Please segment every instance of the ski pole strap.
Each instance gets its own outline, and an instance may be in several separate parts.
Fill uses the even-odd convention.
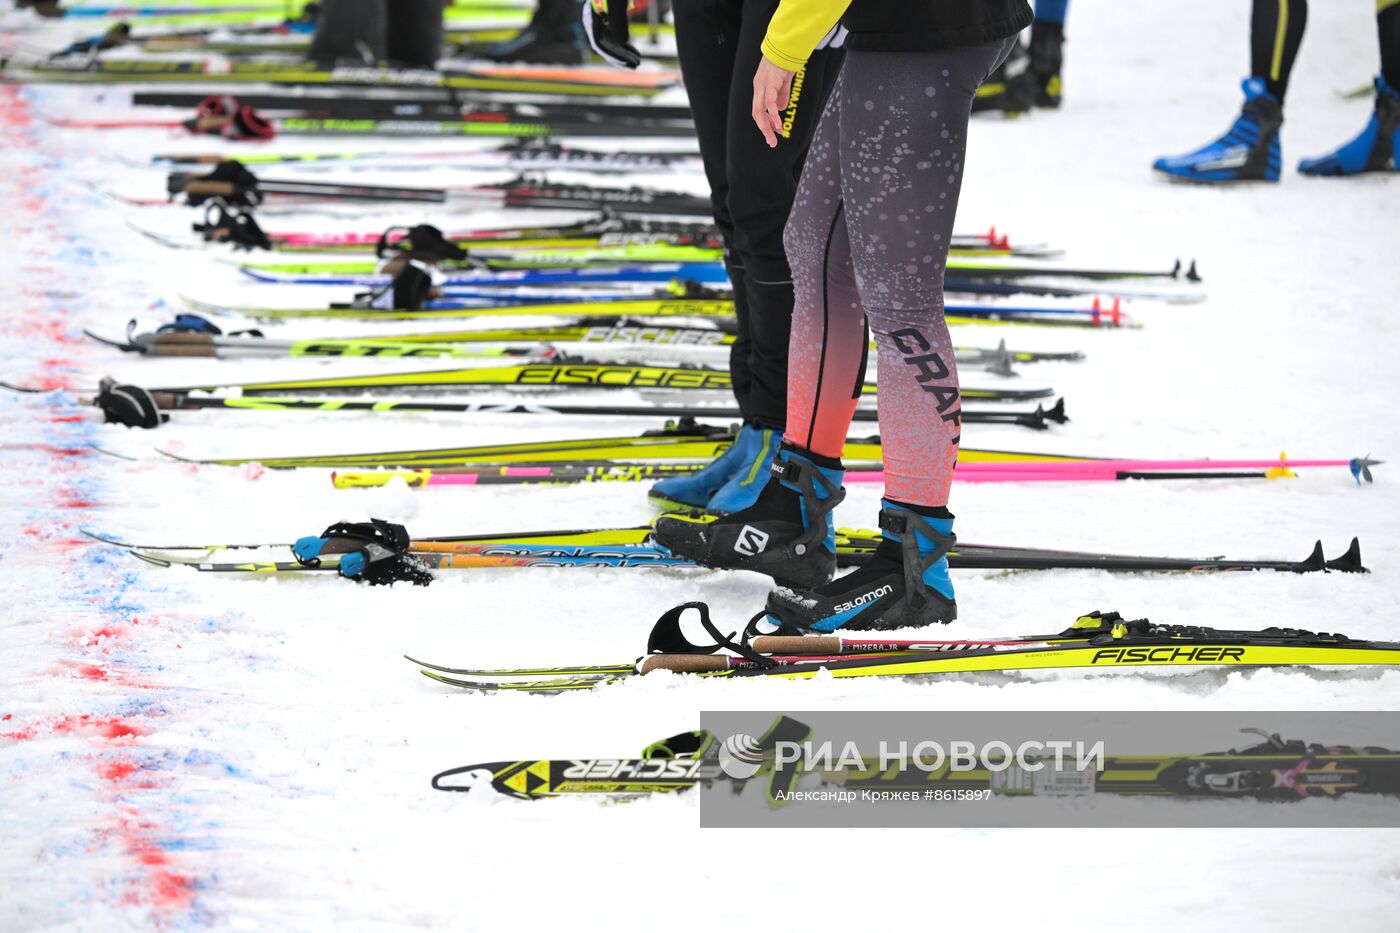
[[[161,411],[150,391],[139,386],[120,384],[109,378],[103,378],[99,385],[99,391],[93,402],[103,411],[105,422],[146,429],[156,428],[169,420],[169,416]]]
[[[225,138],[237,140],[271,140],[277,132],[273,123],[250,106],[244,105],[237,108],[223,127],[222,134]]]
[[[342,522],[334,524],[317,536],[309,536],[298,539],[291,548],[298,563],[312,567],[320,566],[322,556],[330,554],[340,554],[338,569],[342,576],[374,585],[408,582],[417,585],[427,585],[434,579],[425,564],[407,553],[411,540],[405,527],[376,518],[366,522]]]
[[[417,258],[438,262],[450,259],[460,261],[467,259],[467,251],[457,244],[448,240],[438,227],[428,224],[419,224],[409,229],[406,235],[395,244],[398,250],[412,254]]]
[[[647,654],[695,654],[712,655],[725,648],[763,667],[773,667],[775,662],[735,640],[736,633],[724,634],[711,622],[708,604],[694,600],[666,611],[655,623],[648,639]],[[681,628],[681,618],[687,611],[692,609],[698,612],[701,626],[714,640],[712,644],[697,644],[686,637]]]
[[[173,322],[161,325],[157,328],[156,333],[197,333],[215,336],[222,335],[222,330],[216,325],[199,315],[184,313],[179,313]],[[128,326],[128,335],[134,329],[136,321],[132,320]]]
[[[386,228],[377,241],[374,250],[376,258],[384,258],[389,249],[399,249],[398,243],[408,237],[411,228],[403,225],[395,225]],[[398,232],[403,235],[391,245],[389,238]]]
[[[191,177],[188,173],[173,173],[168,177],[167,189],[170,196],[185,192],[188,204],[198,206],[215,197],[221,197],[230,204],[252,207],[262,202],[262,195],[257,186],[259,181],[246,167],[236,160],[221,161],[208,175]]]
[[[715,739],[713,733],[706,729],[685,732],[651,743],[642,750],[640,757],[644,759],[697,759],[711,756],[715,748]]]

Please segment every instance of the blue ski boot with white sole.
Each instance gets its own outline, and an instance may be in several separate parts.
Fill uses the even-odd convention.
[[[1153,165],[1154,170],[1175,179],[1209,183],[1219,183],[1252,180],[1279,181],[1282,164],[1281,143],[1279,133],[1283,121],[1280,102],[1266,90],[1263,79],[1251,76],[1242,83],[1246,99],[1239,116],[1225,135],[1196,150],[1179,156],[1158,158]]]

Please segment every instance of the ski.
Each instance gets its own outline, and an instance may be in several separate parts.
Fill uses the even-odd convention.
[[[456,303],[456,306],[441,307],[442,302],[431,302],[424,309],[385,311],[347,306],[320,308],[273,308],[226,305],[182,295],[178,297],[186,307],[204,314],[233,315],[268,321],[312,318],[333,320],[382,321],[450,320],[490,317],[549,317],[562,316],[592,318],[669,318],[728,319],[734,316],[734,303],[727,298],[618,297],[599,300],[576,297],[572,300],[527,302],[519,295],[502,295],[496,304],[488,305]]]
[[[344,66],[326,69],[282,63],[232,62],[224,70],[205,60],[143,59],[100,59],[78,63],[47,61],[5,61],[0,64],[9,80],[97,83],[170,81],[183,84],[234,85],[250,82],[305,85],[431,88],[557,96],[652,96],[677,84],[678,74],[666,71],[622,72],[606,68],[537,68],[478,65],[459,71],[396,70],[387,68]]]
[[[337,468],[437,467],[470,464],[496,466],[547,463],[553,461],[611,461],[628,465],[644,462],[691,460],[702,464],[722,454],[734,442],[733,428],[698,423],[693,418],[681,418],[660,429],[641,434],[616,437],[568,439],[463,447],[339,454],[221,458],[207,459],[183,457],[164,450],[161,454],[184,463],[238,467],[255,463],[272,470],[308,467]],[[1093,463],[1095,458],[1077,455],[1036,452],[988,450],[963,446],[959,450],[959,464],[993,464],[1019,462],[1048,463]],[[882,460],[879,436],[847,439],[842,458],[854,462],[869,462]]]
[[[397,389],[403,391],[443,391],[491,387],[546,388],[646,389],[722,391],[731,389],[729,369],[611,364],[580,361],[394,373],[388,372],[359,375],[245,383],[213,383],[151,389],[159,396],[234,389],[245,396],[303,391],[322,392],[379,389]],[[959,395],[964,402],[994,402],[1036,400],[1053,396],[1052,388],[994,388],[961,387]],[[861,389],[862,396],[875,396],[876,384],[866,382]]]
[[[699,565],[650,542],[650,526],[577,532],[543,532],[413,540],[409,553],[430,569],[541,568],[621,569],[646,567],[693,568]],[[1346,554],[1328,561],[1318,541],[1309,556],[1301,561],[1213,558],[1170,558],[961,543],[949,554],[950,566],[957,569],[1000,571],[1094,570],[1131,573],[1195,573],[1269,571],[1300,574],[1322,572],[1365,573],[1358,540],[1354,539]],[[164,564],[190,566],[202,572],[301,572],[305,567],[268,561],[209,563],[210,548],[128,547],[133,555]],[[839,566],[856,566],[871,553],[879,542],[878,531],[838,530],[837,553]]]
[[[543,248],[642,244],[691,245],[717,249],[724,248],[719,233],[712,223],[700,221],[661,220],[619,216],[606,212],[593,219],[562,225],[466,230],[446,233],[444,237],[465,249],[474,250],[487,247],[536,249]],[[322,233],[274,231],[267,234],[276,250],[333,251],[381,251],[392,246],[408,233],[409,227],[395,227],[387,231]]]
[[[502,356],[532,356],[542,360],[561,355],[589,353],[615,363],[625,358],[632,361],[687,360],[704,353],[724,354],[736,337],[716,328],[649,326],[624,319],[614,324],[443,332],[372,337],[276,340],[257,335],[227,335],[185,331],[169,331],[137,334],[131,321],[125,341],[103,337],[87,329],[82,332],[91,339],[118,350],[156,357],[302,357],[335,358],[383,357],[462,358]],[[962,366],[981,366],[1003,375],[1011,375],[1012,362],[1071,361],[1082,359],[1082,354],[1007,350],[1004,340],[997,348],[954,347],[955,359]]]
[[[742,419],[742,415],[737,408],[721,406],[593,405],[534,402],[522,404],[506,402],[454,402],[389,399],[376,401],[341,399],[261,396],[239,397],[209,397],[155,392],[152,397],[163,412],[201,410],[351,412],[421,412],[569,416],[707,418]],[[1045,431],[1050,425],[1068,423],[1064,402],[1061,398],[1048,409],[1040,405],[1029,411],[993,411],[964,409],[960,417],[963,424],[995,424],[1020,426]],[[40,394],[65,390],[40,389],[0,382],[0,389],[27,394]],[[853,421],[866,423],[878,421],[876,408],[858,407],[853,414]],[[85,403],[97,405],[97,396],[80,397]]]
[[[1085,772],[1030,771],[1017,764],[1003,769],[1001,760],[984,761],[971,768],[921,770],[873,760],[838,768],[800,767],[792,782],[810,775],[823,784],[850,789],[989,790],[996,796],[1050,796],[1141,795],[1215,799],[1257,799],[1284,802],[1355,794],[1400,795],[1400,752],[1376,746],[1341,746],[1290,740],[1258,730],[1243,730],[1260,734],[1262,741],[1225,752],[1106,755],[1099,769]],[[637,758],[523,759],[465,765],[440,772],[431,779],[433,789],[457,792],[488,790],[522,801],[575,795],[639,796],[682,791],[723,781],[743,786],[720,767],[717,740],[706,730],[696,730],[653,743]],[[769,753],[749,781],[763,780],[775,770]]]
[[[494,286],[484,282],[480,291],[447,288],[457,299],[431,299],[420,309],[381,310],[340,305],[321,308],[285,308],[227,305],[183,295],[178,296],[184,305],[203,314],[241,316],[256,320],[271,321],[308,318],[361,321],[413,321],[458,320],[487,317],[560,316],[655,318],[659,317],[732,318],[735,312],[730,298],[667,297],[663,294],[644,298],[625,295],[603,298],[555,293],[533,302],[520,293],[498,294],[489,290]],[[1127,320],[1118,304],[1105,309],[1096,302],[1091,308],[1079,309],[945,304],[945,320],[952,325],[1021,326],[1097,329],[1135,328],[1141,325]],[[519,286],[521,273],[497,274],[497,285]]]
[[[703,464],[661,464],[642,467],[571,461],[549,466],[414,468],[396,470],[336,471],[331,474],[332,485],[340,489],[381,487],[400,479],[411,488],[508,485],[575,485],[599,482],[650,482],[674,474],[695,472],[703,468]],[[1077,483],[1137,480],[1150,481],[1229,481],[1276,478],[1269,471],[1146,471],[1076,472],[1049,470],[1029,471],[959,468],[957,481],[968,483]],[[860,463],[848,467],[844,482],[855,485],[885,483],[885,473],[880,469],[862,469]]]
[[[464,112],[463,97],[448,91],[431,89],[366,90],[352,95],[343,91],[321,91],[312,86],[281,93],[270,91],[239,92],[239,103],[267,113],[290,113],[347,119],[376,119],[388,116],[437,117],[455,116]],[[627,126],[631,122],[643,123],[674,122],[693,125],[689,107],[684,105],[642,104],[614,100],[576,101],[568,104],[546,103],[500,103],[472,100],[465,106],[472,112],[485,116],[490,114],[509,122],[587,121],[594,124]],[[133,106],[160,106],[195,109],[208,95],[200,92],[157,91],[136,91],[130,96]],[[189,160],[181,155],[167,158]]]
[[[1387,667],[1400,664],[1400,643],[1372,641],[1290,628],[1271,628],[1258,631],[1217,629],[1194,625],[1164,625],[1123,618],[1119,613],[1094,613],[1079,618],[1071,628],[1050,635],[984,642],[929,642],[884,652],[826,655],[812,653],[830,646],[831,639],[819,636],[824,644],[802,654],[763,654],[764,643],[754,639],[744,655],[713,653],[734,644],[709,646],[710,653],[653,653],[640,658],[628,673],[574,674],[544,679],[467,681],[423,666],[421,673],[444,684],[481,692],[524,692],[550,694],[593,689],[657,671],[725,678],[758,676],[803,680],[821,674],[832,677],[929,676],[984,672],[1009,672],[1077,669],[1283,667],[1304,666]],[[677,626],[682,610],[697,608],[708,623],[708,608],[693,602],[666,613],[657,623],[650,645],[665,644],[660,633]]]
[[[505,182],[450,189],[411,188],[303,181],[295,179],[259,179],[237,160],[219,162],[207,176],[175,171],[167,176],[166,191],[171,198],[184,193],[189,204],[198,205],[215,196],[237,205],[257,205],[269,196],[308,198],[445,203],[449,198],[494,201],[504,208],[534,208],[596,210],[605,209],[618,214],[677,215],[710,218],[713,207],[707,197],[634,186],[622,188],[561,184],[524,176]]]
[[[973,256],[962,256],[951,253],[946,268],[958,276],[976,277],[981,276],[997,279],[1024,276],[1045,276],[1059,278],[1123,278],[1174,277],[1172,272],[1119,271],[1057,267],[1042,263],[1021,265],[1012,264],[1005,259],[992,260]],[[385,284],[392,277],[379,272],[379,261],[375,259],[349,260],[337,259],[320,261],[239,263],[239,269],[284,278],[299,276],[351,276],[353,280],[327,282],[327,284]],[[446,273],[441,280],[442,284],[450,285],[474,281],[471,277],[459,278],[455,273],[463,270],[469,273],[482,270],[483,257],[475,255],[464,261],[445,261],[440,266]],[[517,263],[516,268],[565,263],[575,258],[568,253],[515,253],[514,257]],[[706,262],[719,268],[722,250],[696,258],[697,262]],[[483,259],[488,269],[511,268],[503,264],[501,257]],[[659,256],[658,261],[673,261],[675,257]],[[704,274],[705,270],[696,268],[696,273]]]

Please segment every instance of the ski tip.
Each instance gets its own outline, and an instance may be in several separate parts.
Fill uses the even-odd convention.
[[[1324,569],[1334,571],[1348,573],[1368,573],[1369,571],[1362,562],[1359,539],[1355,537],[1351,541],[1348,549],[1341,557],[1324,562]]]
[[[1349,469],[1357,484],[1374,482],[1370,468],[1384,463],[1384,461],[1372,459],[1369,454],[1363,457],[1353,458],[1349,463]]]
[[[435,775],[431,778],[431,787],[436,790],[456,792],[469,792],[484,783],[489,784],[493,774],[489,767],[472,765],[465,767],[451,769]],[[446,783],[445,779],[451,778],[463,775],[464,779],[461,783]]]
[[[46,389],[24,386],[0,380],[0,388],[14,392],[28,394],[39,394],[55,390]]]
[[[80,526],[78,530],[80,534],[96,542],[130,549],[133,545],[107,535],[103,535],[88,528]]]

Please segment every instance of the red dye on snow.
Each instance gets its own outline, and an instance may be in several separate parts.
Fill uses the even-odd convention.
[[[58,507],[69,509],[91,509],[99,507],[99,503],[93,500],[77,498],[63,498],[56,503]]]
[[[127,760],[119,760],[100,763],[97,767],[97,774],[104,780],[113,782],[124,781],[130,778],[132,774],[139,770],[139,766],[134,762]]]

